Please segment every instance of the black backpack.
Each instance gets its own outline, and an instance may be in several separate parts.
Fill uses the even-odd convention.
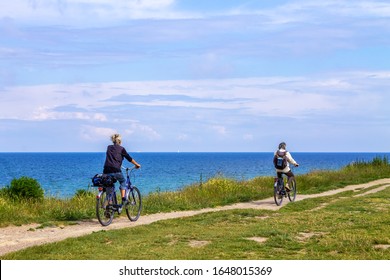
[[[282,152],[279,150],[278,150],[275,155],[273,161],[274,165],[276,169],[280,169],[281,170],[287,167],[287,156],[286,158],[287,151]]]
[[[110,175],[104,174],[96,174],[92,179],[93,186],[98,187],[103,187],[101,186],[109,187],[113,186],[117,181],[118,180],[114,177]]]

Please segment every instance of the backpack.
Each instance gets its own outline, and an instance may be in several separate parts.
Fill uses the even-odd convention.
[[[279,150],[278,150],[275,155],[273,161],[275,168],[281,170],[287,167],[287,156],[286,158],[287,151],[282,152]]]

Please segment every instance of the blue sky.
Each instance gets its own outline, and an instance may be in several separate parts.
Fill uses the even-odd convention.
[[[290,151],[313,152],[390,152],[390,5],[389,1],[323,0],[261,1],[119,0],[115,1],[95,0],[13,0],[0,2],[0,152],[46,151],[104,151],[112,133],[117,132],[123,134],[123,145],[130,151],[195,151],[243,151],[252,152],[273,151],[280,141],[286,141]]]

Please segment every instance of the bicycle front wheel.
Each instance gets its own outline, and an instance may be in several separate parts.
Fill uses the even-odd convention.
[[[281,205],[283,201],[283,197],[282,192],[283,186],[282,186],[278,184],[277,186],[274,186],[274,200],[277,206],[280,206]]]
[[[289,184],[291,190],[288,193],[289,200],[292,202],[295,201],[297,190],[296,182],[295,178],[292,177],[291,179],[290,177]]]
[[[126,206],[125,204],[126,213],[130,221],[137,221],[141,213],[142,207],[142,201],[140,192],[138,188],[133,186],[131,191],[130,191],[128,196]]]
[[[113,221],[114,215],[114,210],[112,206],[112,200],[110,204],[109,196],[107,196],[107,192],[105,190],[101,195],[101,196],[97,198],[96,203],[96,212],[97,218],[101,225],[104,226],[108,226]]]

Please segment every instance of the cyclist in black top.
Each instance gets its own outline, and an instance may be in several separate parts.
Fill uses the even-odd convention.
[[[125,148],[121,146],[122,140],[121,142],[121,137],[119,134],[115,134],[110,137],[114,145],[110,145],[107,147],[106,158],[103,173],[108,174],[115,177],[119,181],[120,185],[121,194],[122,200],[122,206],[126,199],[125,194],[125,183],[126,181],[121,170],[122,163],[125,157],[129,162],[134,164],[136,168],[140,168],[142,166],[136,162],[127,152]]]

